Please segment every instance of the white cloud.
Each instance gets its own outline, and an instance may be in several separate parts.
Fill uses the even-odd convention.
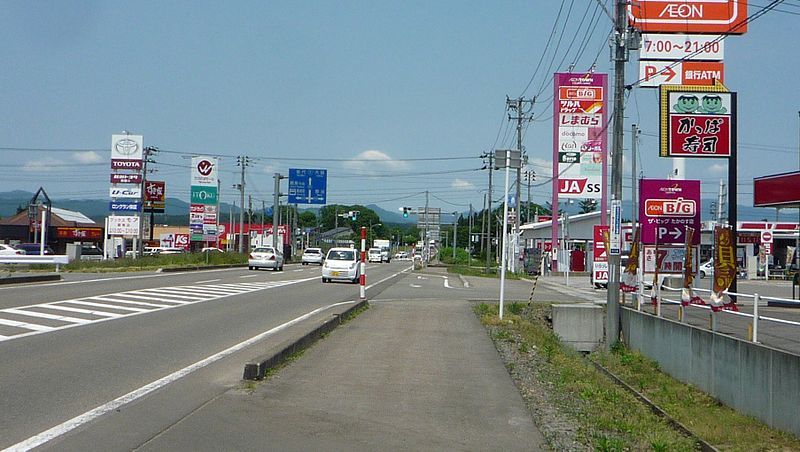
[[[708,168],[709,173],[717,175],[722,175],[727,173],[728,169],[727,165],[725,164],[716,163],[711,165],[710,164],[709,170]]]
[[[366,150],[357,155],[354,159],[344,163],[344,166],[353,169],[360,170],[373,169],[381,171],[392,171],[403,170],[407,168],[407,163],[393,160],[387,153],[377,150]]]
[[[62,161],[57,159],[47,158],[43,158],[45,159],[34,160],[26,162],[21,169],[26,172],[49,172],[57,170],[66,163]]]
[[[455,189],[462,190],[470,190],[475,189],[475,185],[472,183],[468,181],[461,179],[456,178],[451,184],[451,187]]]
[[[94,151],[83,151],[81,152],[76,152],[72,154],[73,159],[80,163],[86,163],[84,164],[95,163],[100,163],[105,159],[96,152]]]

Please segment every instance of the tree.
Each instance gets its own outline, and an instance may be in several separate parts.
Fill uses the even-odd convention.
[[[597,210],[597,199],[585,199],[580,202],[580,214],[593,212]]]

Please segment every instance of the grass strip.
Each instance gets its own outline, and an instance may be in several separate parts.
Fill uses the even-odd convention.
[[[638,353],[621,345],[613,349],[612,353],[598,352],[591,355],[591,359],[606,368],[657,405],[672,417],[719,450],[730,451],[777,451],[800,450],[800,440],[792,435],[772,428],[752,417],[742,414],[731,408],[720,403],[694,386],[683,383],[662,372],[657,363]]]
[[[496,305],[480,304],[475,308],[482,321],[490,329],[494,341],[514,342],[521,353],[534,353],[539,357],[535,371],[537,380],[554,392],[553,399],[559,401],[559,409],[578,426],[577,439],[590,449],[601,451],[646,450],[667,451],[689,451],[697,449],[697,445],[690,439],[677,432],[621,387],[613,384],[578,352],[560,342],[544,320],[550,306],[534,305],[527,309],[527,303],[509,303],[507,314],[502,321],[498,318]]]
[[[472,267],[461,265],[452,265],[447,268],[448,273],[458,274],[466,276],[470,276],[491,278],[500,279],[500,274],[497,268],[490,268],[488,274],[483,267]],[[519,280],[521,276],[510,272],[506,272],[506,279],[515,280]]]

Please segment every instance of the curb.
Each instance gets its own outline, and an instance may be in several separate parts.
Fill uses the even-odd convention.
[[[341,313],[326,321],[322,324],[286,346],[274,354],[262,356],[251,361],[244,365],[243,380],[262,380],[269,370],[277,367],[287,360],[290,356],[299,351],[307,348],[315,342],[325,334],[333,330],[342,323],[342,319],[347,317],[350,313],[367,305],[367,300],[362,300]]]
[[[12,276],[0,278],[0,285],[7,284],[14,284],[32,282],[57,281],[62,280],[61,275],[34,275],[30,276]]]

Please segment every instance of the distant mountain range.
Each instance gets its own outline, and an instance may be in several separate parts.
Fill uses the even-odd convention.
[[[87,199],[83,200],[65,199],[52,199],[54,207],[80,212],[96,221],[102,223],[103,219],[108,213],[109,199]],[[4,218],[14,215],[18,208],[27,206],[34,194],[30,192],[16,190],[7,192],[0,192],[0,218]],[[774,208],[758,208],[750,206],[738,205],[738,216],[740,221],[755,221],[766,219],[773,222],[776,218],[776,212]],[[417,223],[416,214],[405,219],[399,211],[395,212],[383,209],[375,204],[365,206],[376,212],[383,223],[408,224]],[[166,198],[166,205],[167,221],[171,222],[171,218],[185,218],[188,222],[189,203],[176,198]],[[780,221],[790,222],[797,221],[798,215],[797,209],[782,209],[780,213]],[[703,220],[711,220],[709,205],[714,200],[702,200],[703,210],[701,214]],[[228,212],[238,213],[239,209],[223,202],[220,207],[222,215],[227,217]],[[629,203],[623,203],[623,218],[628,219],[632,217]],[[568,213],[575,214],[579,212],[580,206],[576,203],[567,208]],[[452,215],[442,213],[442,223],[449,223],[453,222]],[[318,208],[300,209],[318,212]],[[469,212],[462,212],[462,216],[467,216]]]

